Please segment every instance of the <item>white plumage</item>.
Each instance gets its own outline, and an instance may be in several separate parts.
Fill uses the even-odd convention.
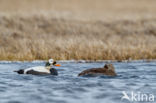
[[[49,59],[49,63],[51,64],[55,61],[53,59]]]
[[[28,73],[26,72],[31,70],[39,72],[49,73],[51,72],[47,69],[45,68],[47,67],[40,66],[36,66],[38,67],[34,67],[28,68],[24,70],[24,74]]]

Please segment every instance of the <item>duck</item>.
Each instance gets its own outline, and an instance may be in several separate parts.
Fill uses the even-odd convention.
[[[58,73],[56,69],[52,67],[55,66],[62,66],[60,64],[56,64],[58,63],[52,59],[49,59],[48,62],[46,62],[45,66],[37,66],[24,69],[21,69],[13,72],[17,72],[19,74],[25,74],[40,75],[48,75],[46,74],[54,75],[58,75]]]
[[[116,71],[115,73],[115,69],[113,65],[114,64],[105,64],[104,67],[100,68],[93,68],[85,70],[78,74],[78,76],[82,76],[91,75],[96,75],[96,76],[100,75],[113,76],[117,76]]]

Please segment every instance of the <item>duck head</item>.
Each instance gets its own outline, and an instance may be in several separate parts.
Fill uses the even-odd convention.
[[[49,70],[53,67],[51,66],[62,66],[60,64],[56,64],[58,63],[52,59],[49,59],[47,63],[46,61],[45,67]]]
[[[113,64],[106,64],[105,63],[104,68],[109,75],[115,76],[116,74]]]

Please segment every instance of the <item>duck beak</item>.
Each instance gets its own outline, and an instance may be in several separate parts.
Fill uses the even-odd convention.
[[[55,64],[55,66],[62,66],[59,64]]]

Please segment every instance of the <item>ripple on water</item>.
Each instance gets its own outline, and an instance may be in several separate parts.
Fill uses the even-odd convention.
[[[0,63],[0,79],[1,77],[0,86],[0,102],[5,103],[25,103],[29,102],[34,103],[78,103],[82,102],[89,103],[103,103],[103,101],[110,103],[121,103],[122,91],[138,91],[152,93],[156,90],[156,83],[154,82],[156,79],[156,63],[151,62],[147,62],[121,63],[113,63],[116,68],[117,75],[116,77],[106,76],[93,76],[77,77],[77,74],[86,69],[91,68],[104,66],[105,62],[95,63],[68,63],[62,62],[62,68],[58,69],[59,75],[55,76],[50,75],[46,76],[23,75],[18,75],[12,71],[26,67],[44,65],[44,62],[27,62],[23,63],[23,62],[14,63],[8,62],[10,63]],[[128,103],[128,101],[124,101],[124,103]]]

